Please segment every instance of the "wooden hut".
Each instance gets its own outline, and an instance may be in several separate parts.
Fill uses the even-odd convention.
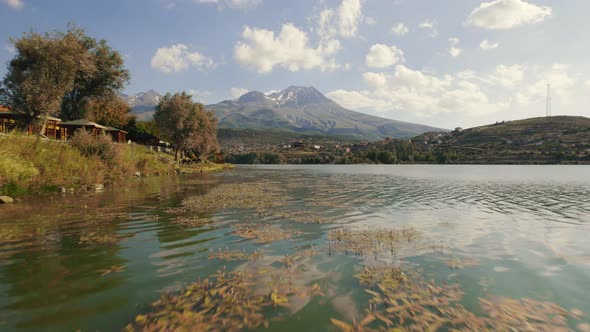
[[[126,143],[127,139],[127,132],[117,128],[112,127],[108,126],[110,127],[106,127],[106,131],[111,137],[114,143],[115,142],[122,143]]]
[[[149,146],[159,146],[161,141],[162,140],[158,137],[147,133],[138,133],[134,135],[129,137],[132,142],[142,145]]]
[[[75,120],[61,123],[61,129],[64,129],[61,138],[63,140],[71,138],[77,130],[81,129],[91,133],[96,136],[102,135],[106,135],[107,127],[103,126],[85,119],[78,119],[80,120]]]
[[[19,129],[24,131],[29,134],[40,134],[50,139],[58,139],[60,136],[60,129],[61,119],[54,117],[48,116],[44,132],[42,132],[42,124],[37,124],[25,125],[28,121],[27,114],[12,112],[6,107],[0,106],[0,133],[7,133],[13,130]],[[36,117],[39,119],[42,117]]]

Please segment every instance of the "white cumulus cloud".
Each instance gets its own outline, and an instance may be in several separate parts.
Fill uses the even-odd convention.
[[[509,29],[525,25],[539,23],[552,15],[552,8],[548,6],[541,6],[521,0],[495,0],[490,2],[485,2],[471,12],[466,21],[467,24],[481,28],[494,30],[503,29]]]
[[[493,72],[490,77],[492,83],[496,83],[504,87],[511,88],[520,83],[524,78],[524,67],[520,65],[513,65],[509,66],[503,65],[498,65]]]
[[[515,65],[499,65],[488,70],[477,71],[467,70],[452,74],[430,74],[398,64],[391,73],[380,73],[366,72],[362,76],[366,87],[358,90],[336,90],[326,93],[328,97],[348,108],[391,117],[399,117],[401,113],[411,118],[428,118],[444,116],[462,120],[462,124],[484,118],[493,119],[499,114],[513,118],[537,116],[540,108],[542,114],[547,85],[551,84],[557,108],[561,105],[567,105],[572,100],[579,100],[585,96],[585,88],[576,90],[576,86],[582,82],[571,67],[563,64],[555,64],[547,66]]]
[[[498,42],[494,43],[491,42],[486,39],[481,42],[479,46],[480,46],[481,49],[485,51],[497,49],[499,47],[499,43]]]
[[[438,36],[437,23],[435,20],[426,20],[424,21],[418,25],[418,28],[425,30],[429,30],[432,37]]]
[[[450,55],[454,58],[456,58],[460,56],[462,54],[463,50],[461,48],[455,47],[450,47],[448,51],[449,55]]]
[[[209,98],[212,94],[210,91],[206,90],[189,89],[188,92],[192,97],[193,101],[203,103],[207,103]]]
[[[358,28],[363,19],[362,8],[362,4],[361,0],[342,0],[342,1],[338,8],[328,8],[321,11],[318,20],[318,33],[322,39],[330,39],[336,36],[345,37],[356,37],[358,33]]]
[[[402,50],[393,45],[389,46],[381,44],[375,44],[371,46],[365,60],[367,65],[372,68],[383,68],[390,67],[396,64],[404,61],[404,54]]]
[[[237,42],[234,48],[234,56],[238,64],[261,73],[268,73],[278,66],[294,72],[304,69],[311,69],[318,68],[323,71],[335,70],[340,67],[332,56],[340,50],[340,44],[338,40],[333,39],[320,42],[316,48],[310,46],[307,34],[292,24],[288,23],[282,26],[281,31],[277,34],[273,31],[264,29],[245,27],[242,33],[242,40]]]
[[[206,56],[198,52],[191,52],[188,46],[182,43],[178,43],[169,47],[158,48],[151,60],[151,67],[165,73],[178,72],[186,70],[191,66],[200,70],[211,69],[215,67],[215,64],[212,58]]]
[[[391,31],[395,34],[399,36],[403,36],[407,34],[409,32],[409,28],[403,23],[398,23],[392,27]]]
[[[456,37],[451,37],[453,38],[449,38],[450,47],[448,51],[449,54],[454,58],[456,58],[462,54],[463,50],[456,46],[460,43],[460,39]]]
[[[12,8],[17,9],[22,9],[24,6],[24,1],[22,0],[3,0],[5,4]]]

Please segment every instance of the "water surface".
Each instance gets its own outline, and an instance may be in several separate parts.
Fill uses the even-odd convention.
[[[307,262],[301,283],[320,283],[326,294],[322,298],[303,299],[279,320],[270,322],[270,330],[321,331],[334,328],[330,322],[332,316],[348,322],[363,315],[367,301],[358,282],[352,276],[361,265],[387,261],[412,265],[433,279],[459,282],[465,294],[462,304],[468,309],[478,313],[478,298],[493,296],[534,299],[553,302],[568,310],[579,309],[587,315],[569,325],[574,329],[590,320],[590,169],[583,166],[392,166],[362,165],[346,166],[324,165],[319,166],[245,166],[220,174],[140,179],[138,186],[117,189],[86,197],[74,196],[40,198],[33,202],[0,207],[0,331],[30,331],[119,330],[132,321],[135,315],[149,312],[151,304],[164,292],[177,292],[187,284],[225,267],[229,270],[242,268],[245,262],[210,259],[211,251],[238,250],[248,253],[264,249],[265,260],[279,260],[285,255],[312,248],[318,253]],[[176,223],[179,212],[173,210],[186,198],[204,194],[221,186],[235,182],[279,188],[287,203],[275,211],[258,211],[254,209],[223,209],[205,213],[182,212],[188,216],[212,219],[213,223],[200,226],[189,226]],[[329,231],[343,227],[359,229],[393,228],[402,229],[412,228],[422,233],[429,245],[387,256],[375,257],[329,252],[327,236]],[[235,234],[236,226],[246,222],[274,224],[293,233],[289,239],[264,244]],[[449,268],[448,258],[474,263],[458,268]]]

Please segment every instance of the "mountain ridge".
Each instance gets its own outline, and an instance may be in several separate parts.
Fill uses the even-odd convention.
[[[139,121],[148,121],[152,119],[154,114],[156,105],[157,105],[163,96],[156,91],[152,89],[147,91],[129,95],[121,93],[119,95],[132,109],[131,113],[135,114]]]
[[[315,88],[293,85],[281,91],[267,94],[259,91],[250,91],[232,100],[225,100],[215,104],[206,105],[206,108],[212,110],[219,120],[219,128],[268,130],[268,129],[322,134],[338,136],[345,136],[357,139],[377,140],[387,137],[411,137],[430,131],[440,131],[444,129],[413,123],[383,118],[347,109],[328,98]],[[140,121],[149,121],[153,116],[157,104],[162,96],[153,89],[145,92],[132,95],[121,95],[123,99],[127,101],[132,108],[132,113],[136,115]]]
[[[291,86],[281,91],[267,94],[257,91],[251,91],[233,100],[226,100],[216,104],[207,105],[207,108],[213,110],[219,119],[221,128],[266,129],[280,129],[297,132],[303,131],[373,140],[388,137],[411,137],[429,131],[439,131],[444,129],[379,117],[346,109],[325,96],[314,87]]]

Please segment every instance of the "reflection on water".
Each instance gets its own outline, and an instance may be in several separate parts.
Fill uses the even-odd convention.
[[[590,283],[590,172],[587,167],[551,166],[257,166],[240,168],[226,173],[178,178],[159,177],[141,180],[136,188],[108,192],[88,197],[39,198],[35,203],[0,207],[0,330],[119,330],[141,313],[145,313],[162,292],[177,292],[189,283],[212,274],[221,268],[247,270],[257,266],[276,268],[293,258],[299,288],[319,284],[324,296],[299,298],[282,320],[271,322],[270,329],[278,331],[307,329],[322,331],[333,327],[330,317],[347,322],[362,317],[368,299],[355,275],[379,264],[405,264],[421,269],[424,274],[437,280],[459,282],[464,293],[461,304],[477,313],[493,306],[479,300],[493,295],[553,302],[568,310],[579,309],[588,315],[570,322],[570,327],[581,329],[589,321],[590,293],[585,290]],[[423,235],[414,245],[387,253],[331,251],[329,235],[344,227],[363,230],[388,229],[412,229]],[[215,201],[198,197],[213,190]],[[225,184],[244,183],[231,193]],[[223,191],[229,199],[220,202]],[[254,255],[259,255],[254,261],[246,262]]]

